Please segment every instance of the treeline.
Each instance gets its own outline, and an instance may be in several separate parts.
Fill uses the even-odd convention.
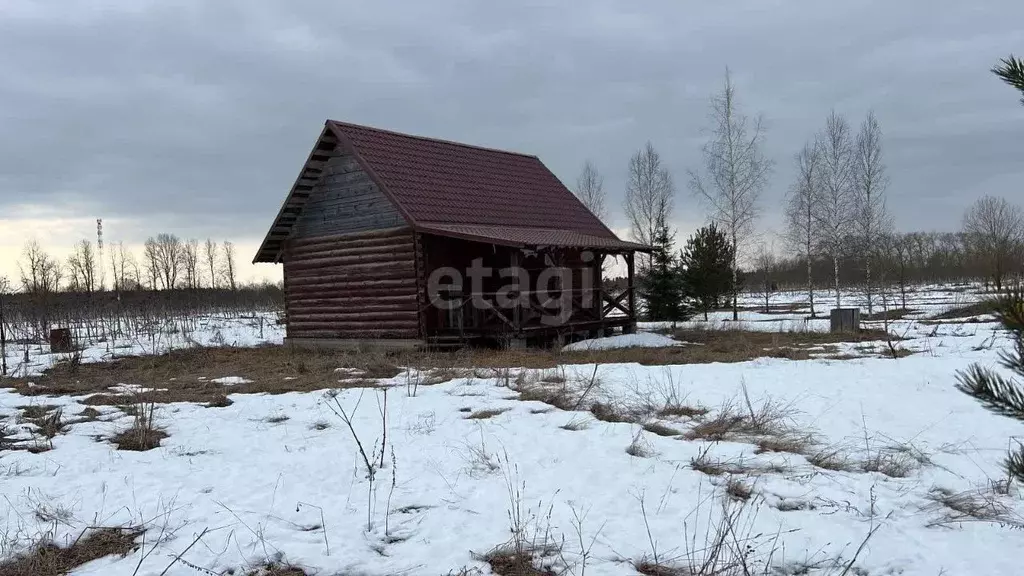
[[[19,277],[17,283],[0,276],[0,321],[7,339],[25,342],[45,340],[51,327],[69,327],[75,329],[77,338],[92,341],[102,338],[128,338],[151,334],[177,324],[184,331],[204,315],[223,314],[239,315],[251,312],[280,310],[283,306],[282,286],[269,282],[244,284],[238,281],[234,245],[230,242],[183,240],[171,233],[148,238],[138,256],[121,243],[110,245],[106,257],[89,239],[78,242],[66,260],[62,261],[48,253],[34,240],[27,243],[18,262]]]
[[[67,291],[45,294],[19,292],[0,296],[0,320],[4,325],[8,342],[44,342],[51,327],[72,328],[80,341],[96,341],[102,339],[122,339],[151,334],[175,326],[182,332],[194,331],[200,318],[212,315],[239,316],[261,312],[271,312],[283,309],[283,294],[279,284],[266,283],[239,286],[234,290],[223,288],[213,289],[209,288],[162,290],[137,289],[133,290],[84,292]]]
[[[934,283],[953,283],[979,280],[996,288],[993,259],[984,257],[984,250],[976,243],[972,246],[971,237],[963,232],[912,232],[895,234],[884,239],[879,254],[879,271],[882,280],[895,286]],[[797,257],[779,258],[767,271],[777,287],[786,289],[806,288],[808,275],[806,259]],[[842,257],[840,268],[847,271],[847,285],[863,286],[867,279],[856,254]],[[1022,248],[1017,246],[1017,256],[1008,258],[1000,275],[1000,285],[1005,283],[1003,278],[1024,275],[1024,258],[1020,255]],[[811,278],[829,278],[832,273],[832,262],[817,254],[811,261]],[[755,268],[747,274],[761,277],[764,263],[755,261]]]
[[[828,286],[837,308],[852,287],[865,298],[870,315],[883,289],[925,281],[979,279],[1001,290],[1010,276],[1020,274],[1024,242],[1024,218],[1020,207],[1001,197],[987,196],[977,201],[964,215],[961,230],[949,233],[897,232],[886,203],[889,183],[881,123],[872,111],[857,126],[834,109],[792,158],[797,172],[784,204],[785,226],[780,245],[757,240],[773,234],[756,230],[764,208],[762,193],[774,175],[774,160],[764,155],[765,130],[761,117],[745,115],[728,70],[721,90],[711,96],[707,139],[701,149],[702,164],[685,172],[688,188],[705,209],[708,222],[713,223],[732,248],[731,275],[733,318],[737,317],[736,292],[744,286],[768,294],[778,285],[801,286],[809,292],[813,312],[815,289]],[[655,248],[654,254],[679,250],[670,224],[676,200],[677,182],[650,141],[629,158],[624,205],[632,239]],[[608,216],[603,178],[594,163],[586,161],[573,191],[600,219]],[[638,257],[640,279],[649,283],[656,258],[646,255]],[[645,298],[648,317],[665,316]],[[685,253],[672,258],[685,261]],[[740,271],[741,260],[747,273]]]
[[[118,292],[146,289],[151,290],[194,289],[203,288],[235,290],[238,286],[235,246],[229,241],[218,243],[209,238],[203,243],[195,239],[183,240],[174,234],[162,233],[146,239],[141,254],[137,255],[120,242],[108,245],[105,258],[92,240],[84,239],[75,244],[71,254],[63,262],[49,254],[34,239],[27,242],[18,263],[20,286],[12,286],[10,280],[6,289],[18,288],[27,293],[54,293],[63,291],[85,293],[107,290]],[[108,270],[111,276],[108,283]]]

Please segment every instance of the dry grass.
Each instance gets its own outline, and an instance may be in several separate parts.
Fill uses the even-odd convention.
[[[656,365],[746,361],[757,357],[772,356],[800,359],[811,357],[806,348],[836,343],[885,340],[881,331],[866,331],[856,334],[836,334],[801,332],[772,333],[735,330],[692,330],[676,332],[675,337],[703,345],[569,352],[535,349],[499,350],[467,350],[449,353],[418,351],[346,351],[314,350],[284,346],[192,348],[173,351],[163,355],[120,358],[109,362],[83,363],[73,368],[60,363],[38,377],[10,379],[12,384],[22,396],[97,394],[86,401],[98,405],[125,404],[126,396],[110,393],[109,388],[123,382],[144,382],[149,387],[166,390],[143,393],[145,401],[162,403],[183,401],[187,402],[214,403],[224,394],[223,386],[210,384],[209,379],[226,376],[241,376],[251,382],[230,386],[230,393],[281,393],[295,391],[315,391],[329,388],[374,386],[377,379],[398,376],[407,367],[425,370],[430,375],[418,384],[427,385],[465,376],[475,369],[488,369],[496,373],[518,367],[549,370],[564,365],[636,362],[645,365]],[[565,377],[559,370],[545,375],[547,384],[558,384]],[[335,371],[339,366],[358,370],[358,378],[347,378]]]
[[[785,435],[762,438],[758,440],[755,454],[770,452],[782,452],[803,455],[808,454],[814,445],[814,438],[810,435]]]
[[[690,465],[692,469],[703,473],[709,476],[738,475],[749,473],[754,471],[753,467],[749,466],[738,460],[730,460],[712,459],[709,455],[709,450],[704,450],[697,456],[691,459]]]
[[[810,454],[806,455],[808,462],[819,468],[835,471],[850,471],[855,468],[849,456],[841,448],[833,447],[827,447]]]
[[[590,424],[588,420],[584,419],[577,418],[573,418],[568,422],[558,427],[564,430],[571,431],[579,431],[583,430],[588,429]]]
[[[509,410],[508,408],[497,408],[493,409],[486,409],[475,411],[465,416],[465,419],[479,420],[488,419],[501,414]]]
[[[724,403],[713,417],[700,421],[687,431],[686,438],[690,440],[705,440],[709,441],[765,439],[770,438],[775,442],[801,437],[809,435],[793,428],[792,420],[795,410],[794,406],[779,403],[770,399],[765,399],[756,406],[750,397],[745,386],[742,386],[742,398],[738,401],[734,400]]]
[[[739,478],[735,477],[730,477],[726,485],[725,493],[732,499],[738,501],[746,501],[750,499],[753,493],[753,486]]]
[[[644,436],[641,428],[634,436],[630,444],[626,449],[626,453],[633,457],[642,458],[649,458],[655,455],[655,451],[648,440]]]
[[[677,417],[694,418],[703,416],[710,412],[710,409],[699,406],[694,406],[683,404],[667,404],[656,411],[656,415],[663,418],[670,417]]]
[[[677,347],[689,352],[692,357],[691,362],[708,363],[715,362],[739,362],[761,357],[773,357],[801,360],[812,358],[812,354],[821,354],[820,350],[812,349],[842,343],[854,343],[886,340],[885,330],[869,329],[854,333],[824,333],[807,331],[779,332],[770,332],[739,330],[711,330],[689,329],[676,331],[671,335],[676,339],[694,343],[700,345]]]
[[[601,421],[611,423],[630,423],[634,421],[634,417],[622,407],[616,406],[611,404],[600,402],[593,402],[590,406],[590,412],[595,418]]]
[[[871,314],[861,314],[860,319],[864,321],[900,320],[907,316],[907,315],[916,313],[919,311],[913,309],[895,308],[886,311],[882,311]]]
[[[21,418],[28,421],[38,420],[46,417],[48,413],[52,412],[59,407],[55,405],[43,404],[26,405],[16,407],[21,413]]]
[[[308,576],[307,572],[293,565],[287,564],[282,564],[274,562],[259,567],[246,573],[246,576]]]
[[[210,399],[206,404],[206,406],[212,408],[227,407],[232,405],[233,401],[224,394],[220,394]]]
[[[88,406],[76,415],[83,421],[91,421],[98,420],[102,414],[100,411],[90,406]]]
[[[959,306],[954,307],[930,317],[929,320],[950,320],[967,318],[992,313],[996,311],[998,307],[998,302],[991,300],[984,300],[976,303]]]
[[[633,563],[634,568],[637,572],[646,576],[693,576],[693,574],[688,568],[680,566],[679,567],[660,564],[645,559]]]
[[[134,405],[132,426],[115,435],[111,440],[119,450],[138,451],[147,451],[159,447],[162,440],[168,437],[167,432],[155,426],[155,404],[139,401]]]
[[[283,414],[276,414],[265,418],[264,421],[270,424],[279,424],[290,420],[290,416]]]
[[[549,567],[537,567],[535,563],[535,555],[529,552],[516,552],[511,546],[497,548],[482,557],[489,564],[493,573],[502,576],[556,576],[556,572]]]
[[[918,462],[908,454],[902,452],[884,451],[880,451],[861,462],[859,468],[864,472],[875,472],[883,474],[892,478],[905,478],[911,475],[918,467]]]
[[[937,487],[930,491],[929,498],[934,503],[928,509],[940,513],[928,526],[947,526],[967,522],[989,522],[1020,529],[1024,527],[1024,518],[1016,513],[1011,503],[996,489],[989,487],[959,492]]]
[[[0,562],[0,576],[64,576],[78,567],[97,559],[112,555],[124,557],[136,549],[135,539],[142,533],[139,529],[103,528],[86,533],[68,546],[62,548],[50,542],[41,543],[25,554]]]
[[[643,429],[654,434],[665,437],[678,436],[682,434],[682,432],[676,429],[660,423],[658,422],[648,422],[643,425]]]

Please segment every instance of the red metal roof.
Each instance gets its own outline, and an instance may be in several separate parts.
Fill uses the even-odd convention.
[[[615,235],[578,200],[536,156],[486,148],[399,133],[329,120],[328,125],[340,139],[348,141],[382,187],[414,226],[427,222],[450,225],[481,225],[556,229],[591,235],[595,237],[618,240]]]
[[[328,120],[307,161],[256,254],[254,262],[277,262],[284,243],[307,201],[314,180],[337,145],[352,154],[413,228],[431,233],[510,245],[553,245],[599,248],[611,250],[644,250],[642,245],[622,241],[581,203],[536,156],[399,133],[375,128]]]
[[[484,241],[496,244],[521,247],[528,246],[560,246],[629,251],[638,250],[650,250],[646,246],[639,244],[620,240],[614,237],[596,236],[575,231],[562,229],[533,228],[501,226],[471,225],[456,225],[437,223],[420,223],[419,228],[422,232],[479,241]]]

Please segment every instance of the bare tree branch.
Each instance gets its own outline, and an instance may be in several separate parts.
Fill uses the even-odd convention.
[[[590,211],[601,220],[605,221],[607,217],[606,195],[603,188],[604,179],[591,161],[586,160],[576,183],[575,194]]]
[[[754,223],[760,214],[759,198],[772,172],[773,164],[762,152],[764,133],[761,117],[751,120],[737,109],[735,88],[727,68],[723,90],[711,98],[711,118],[710,140],[703,146],[704,176],[696,171],[689,171],[691,190],[708,204],[710,219],[726,232],[736,249],[733,264],[734,286],[738,287],[738,260],[746,242],[754,230]],[[734,320],[738,317],[735,292],[732,299]]]
[[[662,164],[660,156],[649,141],[644,147],[636,152],[629,161],[629,171],[624,209],[631,226],[631,235],[634,240],[645,245],[653,245],[660,227],[668,222],[672,211],[675,189],[673,181],[668,171]]]
[[[976,257],[984,262],[997,290],[1001,290],[1003,286],[1003,279],[1009,269],[1014,258],[1021,250],[1021,245],[1024,240],[1024,216],[1020,207],[1011,204],[1003,198],[987,196],[978,200],[966,213],[963,220],[963,231],[970,250]]]
[[[873,313],[872,263],[879,257],[878,249],[884,236],[892,229],[892,222],[886,208],[885,192],[889,182],[882,156],[881,129],[873,112],[869,112],[860,129],[854,149],[854,182],[853,191],[855,240],[858,252],[863,258],[866,282],[867,309],[869,314]]]
[[[853,188],[854,184],[854,147],[849,124],[844,118],[832,111],[827,119],[824,131],[818,136],[817,146],[821,154],[821,185],[818,189],[819,196],[815,204],[814,218],[817,229],[818,249],[832,260],[836,308],[841,307],[840,274],[840,260],[846,250],[850,235],[853,231],[853,215],[855,207]]]
[[[814,288],[812,267],[818,231],[815,223],[816,203],[820,200],[821,170],[821,151],[814,143],[807,143],[795,157],[797,172],[797,179],[791,187],[785,208],[786,231],[786,241],[795,252],[805,260],[807,272],[807,285],[811,317],[815,317],[814,300]]]

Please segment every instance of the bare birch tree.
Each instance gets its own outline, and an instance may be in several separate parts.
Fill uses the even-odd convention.
[[[215,289],[217,288],[217,273],[216,273],[218,258],[218,248],[217,243],[210,238],[207,238],[204,245],[203,255],[206,266],[209,272],[210,284],[210,288]]]
[[[607,217],[606,195],[603,187],[604,179],[591,161],[586,160],[576,183],[575,194],[580,200],[598,219],[605,221]]]
[[[761,118],[751,120],[738,109],[735,88],[727,68],[723,89],[711,98],[711,120],[710,139],[703,147],[704,174],[690,170],[690,186],[694,193],[705,201],[709,208],[709,216],[729,237],[735,249],[732,266],[734,291],[732,295],[733,320],[738,319],[736,291],[738,287],[738,260],[754,228],[754,223],[760,213],[759,199],[772,171],[772,162],[763,154],[764,130]]]
[[[825,129],[818,137],[817,146],[821,153],[821,185],[818,189],[819,195],[814,208],[819,250],[830,258],[833,264],[833,284],[837,308],[841,307],[840,270],[840,261],[846,249],[849,238],[853,231],[853,214],[855,205],[853,193],[854,177],[854,147],[849,124],[844,118],[832,111],[827,119]]]
[[[159,278],[161,277],[158,250],[157,244],[155,239],[151,237],[145,241],[143,252],[143,265],[142,267],[145,271],[149,286],[153,290],[159,289]]]
[[[764,306],[763,310],[766,315],[770,312],[770,304],[771,298],[775,291],[775,276],[779,263],[773,245],[769,243],[760,243],[753,257],[754,267],[759,277],[756,289],[763,298]]]
[[[134,257],[130,250],[126,249],[123,242],[119,241],[110,245],[109,254],[111,267],[113,275],[113,289],[117,292],[121,292],[127,290],[130,283],[132,268],[134,264]]]
[[[26,245],[23,251],[23,261],[18,263],[24,291],[30,294],[50,294],[59,291],[63,273],[60,263],[46,252],[36,240],[30,240]]]
[[[39,330],[40,335],[46,335],[50,327],[50,317],[53,305],[54,294],[59,291],[63,275],[63,271],[59,261],[51,256],[34,240],[30,240],[26,245],[23,252],[23,259],[19,264],[23,289],[29,296],[33,311],[33,323]]]
[[[813,143],[806,143],[795,158],[797,178],[790,190],[785,210],[786,228],[786,240],[790,247],[806,262],[807,286],[811,318],[815,317],[814,298],[813,261],[817,239],[817,228],[815,222],[816,204],[819,200],[819,190],[821,175],[821,156],[818,147]]]
[[[84,239],[76,243],[72,253],[67,260],[67,267],[73,287],[78,290],[90,293],[97,289],[98,265],[96,252],[89,240]]]
[[[879,251],[884,235],[890,231],[892,224],[886,208],[885,193],[888,183],[885,166],[882,158],[882,132],[874,113],[870,111],[859,131],[854,149],[854,181],[853,192],[855,237],[857,241],[857,248],[863,261],[868,314],[873,314],[873,262],[879,258]]]
[[[1010,204],[1005,198],[986,196],[975,202],[965,215],[963,221],[963,231],[971,250],[985,265],[997,290],[1002,290],[1004,278],[1015,256],[1019,254],[1024,237],[1024,216],[1020,207]]]
[[[229,241],[223,241],[223,274],[227,285],[233,293],[236,289],[236,278],[235,251],[233,243]]]
[[[630,159],[624,209],[630,224],[632,238],[639,243],[650,246],[654,243],[660,227],[669,221],[673,205],[675,189],[671,175],[663,165],[660,156],[651,143],[647,142],[644,147],[637,151]],[[649,255],[646,262],[650,262]]]
[[[177,287],[178,279],[183,267],[183,259],[184,245],[178,236],[166,233],[162,233],[153,238],[147,239],[144,250],[147,271],[154,289],[161,287],[165,289],[172,289]]]
[[[199,289],[201,282],[200,257],[199,241],[195,239],[188,239],[182,246],[181,256],[182,268],[186,287],[191,290]]]

